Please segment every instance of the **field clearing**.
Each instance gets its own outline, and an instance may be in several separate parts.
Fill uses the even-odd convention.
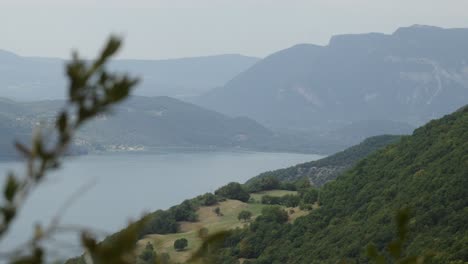
[[[282,197],[282,196],[290,194],[291,195],[297,195],[298,193],[297,191],[281,190],[268,190],[270,191],[265,191],[253,193],[250,194],[251,198],[255,200],[256,203],[260,203],[262,197],[266,195],[277,197]]]
[[[180,222],[180,233],[162,235],[156,234],[147,236],[138,242],[138,248],[142,249],[150,241],[155,248],[157,254],[168,253],[171,259],[171,263],[183,263],[187,261],[195,250],[201,246],[202,240],[198,235],[198,231],[202,228],[208,228],[208,234],[213,234],[217,232],[230,230],[238,227],[242,227],[248,225],[248,223],[240,222],[237,218],[240,211],[245,210],[252,212],[252,219],[259,216],[263,208],[269,206],[258,203],[246,203],[236,200],[227,200],[213,206],[201,207],[196,211],[199,217],[199,222]],[[260,200],[263,195],[281,196],[287,194],[295,194],[298,192],[289,191],[275,190],[259,193],[251,194]],[[183,251],[176,251],[173,247],[174,241],[181,238],[186,238],[188,241],[188,247]],[[289,212],[290,209],[294,209],[294,213],[290,214],[290,222],[301,216],[306,215],[309,211],[303,211],[296,207],[296,208],[284,208]],[[222,215],[218,216],[213,211],[216,207],[220,208]]]

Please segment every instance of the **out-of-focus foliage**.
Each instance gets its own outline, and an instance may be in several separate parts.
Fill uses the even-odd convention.
[[[404,252],[405,243],[409,231],[408,228],[409,223],[410,215],[409,209],[405,208],[399,211],[396,216],[397,238],[391,241],[386,247],[386,252],[379,253],[376,247],[372,244],[367,247],[367,254],[372,261],[378,264],[385,264],[389,261],[386,259],[390,259],[390,262],[394,263],[403,264],[422,264],[430,259],[430,255],[424,256],[425,255],[417,256],[410,256],[402,257],[405,255]]]
[[[157,257],[156,253],[153,246],[150,242],[148,242],[145,247],[145,248],[140,254],[137,259],[136,264],[152,264],[156,263]]]
[[[96,116],[109,110],[114,105],[127,98],[132,89],[137,84],[137,80],[126,75],[111,73],[106,70],[106,63],[117,52],[121,45],[121,40],[116,37],[111,37],[98,57],[94,60],[89,62],[79,58],[77,53],[74,53],[73,58],[66,66],[66,75],[69,81],[68,98],[67,104],[58,114],[56,118],[55,127],[52,131],[45,131],[45,129],[37,128],[30,144],[23,144],[18,142],[14,145],[26,161],[26,174],[22,176],[10,172],[4,185],[3,194],[3,200],[0,206],[0,239],[4,238],[11,225],[31,192],[44,181],[48,172],[59,167],[76,131],[84,124]],[[133,251],[139,230],[141,226],[133,223],[125,230],[113,236],[112,243],[97,243],[96,239],[89,232],[83,232],[81,241],[84,248],[87,252],[87,257],[95,263],[110,263],[117,264],[134,263]],[[45,262],[47,255],[42,242],[59,232],[60,212],[47,227],[38,226],[32,239],[24,246],[6,254],[9,263],[34,264]],[[62,199],[68,197],[56,197]]]

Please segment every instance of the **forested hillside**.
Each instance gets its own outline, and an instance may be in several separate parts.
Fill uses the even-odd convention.
[[[420,254],[433,254],[432,263],[463,263],[468,261],[468,226],[465,221],[468,217],[468,106],[452,114],[431,122],[415,131],[411,136],[403,137],[399,142],[373,154],[363,160],[336,180],[324,186],[320,192],[320,199],[321,208],[298,220],[293,224],[281,224],[262,221],[258,219],[246,229],[235,232],[227,241],[223,250],[217,254],[219,263],[229,259],[247,258],[249,263],[336,263],[343,260],[349,263],[360,263],[368,261],[365,251],[367,244],[374,244],[381,250],[395,237],[394,215],[400,208],[407,207],[412,211],[409,223],[409,237],[404,255]]]
[[[253,178],[246,182],[247,185],[253,184],[260,179],[268,177],[273,177],[281,181],[286,182],[295,181],[306,176],[310,181],[313,186],[321,186],[327,182],[333,180],[341,173],[352,166],[360,160],[372,153],[380,149],[389,144],[396,142],[401,136],[387,135],[382,135],[369,138],[357,145],[322,159],[300,164],[287,168],[265,172]]]

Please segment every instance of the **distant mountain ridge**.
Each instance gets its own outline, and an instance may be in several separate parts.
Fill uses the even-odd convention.
[[[224,86],[210,91],[198,98],[195,102],[200,105],[233,116],[248,116],[269,127],[281,130],[315,131],[319,133],[326,134],[352,124],[370,120],[397,122],[401,123],[401,127],[415,127],[453,111],[468,102],[468,54],[465,49],[468,45],[468,29],[445,29],[434,27],[417,25],[404,28],[400,28],[390,35],[376,33],[333,36],[327,46],[300,44],[273,54],[258,62],[248,70],[238,75]],[[367,136],[380,134],[371,132],[374,127],[370,127]]]
[[[74,143],[74,148],[83,152],[137,151],[182,150],[227,150],[274,151],[320,153],[331,151],[329,146],[319,146],[310,144],[306,139],[277,134],[253,120],[245,117],[231,117],[173,98],[163,96],[157,97],[149,97],[133,96],[126,101],[113,109],[112,113],[101,115],[81,129],[77,134]],[[65,101],[57,100],[26,102],[18,102],[0,98],[0,111],[1,129],[0,144],[8,147],[0,149],[0,156],[10,157],[14,156],[13,143],[14,139],[25,139],[30,138],[32,129],[40,122],[47,124],[53,124],[57,112],[64,105]]]
[[[258,58],[250,57],[236,54],[219,55],[176,59],[156,60],[132,60],[128,59],[116,60],[110,63],[110,68],[117,70],[134,74],[142,79],[135,94],[147,96],[162,96],[189,97],[198,95],[211,89],[222,85],[257,62]],[[24,57],[8,51],[0,50],[0,96],[20,100],[38,100],[61,99],[65,98],[66,81],[63,70],[65,60],[54,58]]]

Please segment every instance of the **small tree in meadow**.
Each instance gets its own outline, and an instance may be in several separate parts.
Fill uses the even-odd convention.
[[[221,213],[221,209],[218,207],[217,207],[213,209],[213,211],[217,216],[221,216],[224,214]]]
[[[204,238],[206,238],[208,236],[209,230],[205,227],[201,228],[198,231],[198,236],[203,239]]]
[[[174,249],[177,251],[183,251],[188,245],[188,240],[184,238],[180,238],[182,239],[177,239],[174,243]]]
[[[137,264],[144,264],[155,263],[156,259],[157,256],[153,246],[150,242],[148,242],[145,248],[138,257]]]
[[[238,220],[241,221],[246,222],[250,220],[252,216],[252,213],[250,211],[244,210],[242,211],[238,214]]]

